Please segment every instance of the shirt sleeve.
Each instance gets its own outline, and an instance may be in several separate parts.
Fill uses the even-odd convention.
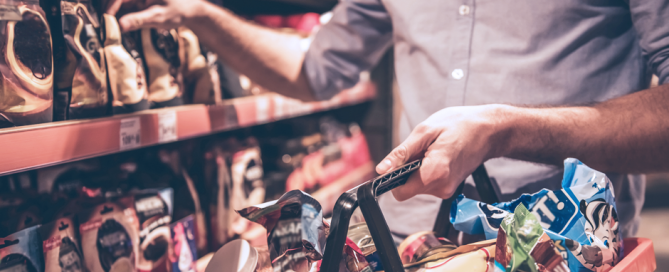
[[[333,15],[330,21],[321,27],[308,49],[303,64],[303,68],[316,99],[323,100],[329,99],[340,91],[354,86],[358,82],[360,72],[367,70],[377,63],[392,42],[392,25],[390,17],[380,0],[342,0],[333,10]]]
[[[669,1],[661,0],[628,0],[633,23],[638,33],[643,56],[652,72],[658,76],[660,84],[669,83]]]

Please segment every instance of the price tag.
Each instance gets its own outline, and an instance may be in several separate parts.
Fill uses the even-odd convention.
[[[122,119],[120,129],[120,149],[123,150],[135,148],[140,147],[141,143],[141,125],[139,117],[134,117],[132,118]]]
[[[159,124],[158,128],[159,142],[161,143],[175,141],[177,140],[177,119],[175,111],[166,111],[168,112],[163,112],[159,114]]]

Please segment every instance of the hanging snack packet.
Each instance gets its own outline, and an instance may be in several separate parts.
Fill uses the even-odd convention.
[[[280,199],[244,209],[238,212],[244,217],[265,227],[268,233],[267,241],[274,271],[287,271],[304,272],[309,271],[313,263],[322,259],[326,237],[326,228],[323,222],[321,206],[317,201],[302,191],[294,190],[284,194]]]
[[[135,195],[135,207],[140,228],[139,235],[139,253],[137,265],[138,270],[143,271],[168,271],[172,265],[169,259],[172,243],[169,225],[172,220],[172,210],[173,190],[170,188],[159,190],[145,190]]]
[[[42,246],[44,254],[45,272],[85,271],[85,265],[82,252],[79,246],[79,241],[77,238],[76,227],[71,217],[62,217],[55,221],[40,227],[40,235],[42,239]]]
[[[34,0],[24,1],[4,0],[0,2],[3,7],[1,22],[3,43],[0,47],[4,56],[0,59],[0,75],[2,79],[0,91],[0,128],[48,122],[52,121],[53,83],[53,63],[51,34],[45,18],[45,14],[39,5],[39,1]]]
[[[215,104],[222,101],[222,97],[220,88],[220,84],[217,83],[218,79],[218,74],[216,69],[210,69],[210,64],[215,63],[216,56],[212,54],[208,54],[200,45],[198,37],[189,29],[181,26],[178,30],[181,45],[183,45],[184,56],[182,65],[183,67],[183,73],[184,87],[186,91],[184,98],[185,102],[189,104]],[[215,58],[210,62],[209,58]],[[215,71],[216,75],[211,73]]]
[[[451,210],[451,221],[456,229],[471,234],[479,234],[484,233],[488,239],[496,238],[503,219],[519,205],[523,204],[539,221],[540,225],[554,242],[563,258],[567,260],[570,271],[606,271],[616,264],[623,257],[622,235],[619,231],[619,227],[612,183],[605,175],[586,166],[576,159],[565,159],[565,168],[562,184],[563,190],[551,191],[546,189],[531,195],[526,194],[513,201],[490,205],[458,196]]]
[[[109,80],[109,88],[113,96],[112,109],[114,114],[118,114],[129,113],[149,109],[147,84],[144,69],[144,61],[140,53],[142,45],[138,43],[140,31],[135,31],[122,34],[116,18],[112,15],[104,13],[103,17],[105,25],[104,45],[104,49]]]
[[[54,69],[54,91],[55,95],[54,110],[54,120],[59,120],[86,118],[103,116],[108,113],[107,77],[105,66],[105,57],[98,34],[100,30],[99,18],[92,1],[86,0],[45,0],[45,9],[49,11],[47,17],[53,33]]]
[[[183,54],[178,38],[177,29],[167,30],[150,29],[146,28],[141,30],[141,42],[143,50],[143,55],[145,59],[149,98],[151,104],[151,108],[158,108],[182,105],[183,103],[182,97],[183,81],[181,71],[181,58]]]
[[[195,223],[194,216],[192,215],[175,222],[171,226],[171,232],[174,249],[174,255],[172,255],[172,272],[195,272],[196,270],[197,251],[195,233]]]
[[[126,272],[137,271],[135,267],[138,249],[138,221],[134,206],[134,197],[125,197],[113,202],[108,202],[101,204],[90,210],[83,212],[79,215],[81,240],[81,247],[83,251],[87,270],[91,272]]]
[[[566,262],[561,256],[554,243],[542,228],[537,218],[526,209],[524,205],[520,204],[516,208],[513,214],[508,214],[501,223],[497,240],[497,247],[495,258],[498,267],[504,268],[507,272],[524,271],[567,272],[569,269]]]
[[[35,226],[15,233],[4,238],[0,238],[0,271],[15,271],[38,272],[43,271],[43,256],[41,250],[41,242],[38,231],[39,226]]]

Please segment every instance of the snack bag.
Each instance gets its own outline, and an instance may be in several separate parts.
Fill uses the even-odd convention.
[[[497,247],[495,256],[495,260],[508,272],[521,271],[526,271],[565,272],[569,271],[566,261],[562,258],[554,243],[542,228],[537,218],[527,210],[523,204],[519,204],[516,208],[513,214],[508,214],[503,220],[499,229],[499,234],[497,238]]]
[[[104,13],[103,17],[105,25],[104,45],[104,49],[109,80],[109,88],[113,96],[112,109],[114,114],[118,114],[129,113],[144,110],[149,108],[147,84],[144,69],[144,60],[140,54],[141,50],[141,45],[139,41],[140,30],[122,34],[116,18],[112,15]]]
[[[326,228],[324,223],[320,204],[306,193],[298,190],[294,190],[284,194],[280,199],[251,207],[238,211],[240,215],[254,222],[261,224],[267,229],[268,235],[267,240],[270,253],[270,257],[274,271],[287,271],[304,272],[309,271],[313,263],[322,259],[326,237]]]
[[[87,211],[82,212],[79,216],[79,228],[81,236],[81,247],[83,251],[87,270],[91,272],[128,272],[137,271],[136,266],[136,258],[138,258],[138,247],[139,243],[138,235],[139,225],[134,206],[134,197],[125,197],[113,202],[107,202],[99,205]]]
[[[175,222],[171,226],[171,235],[174,247],[174,253],[171,257],[172,267],[172,272],[195,272],[196,270],[197,251],[195,233],[195,223],[194,216],[192,215]]]
[[[41,250],[41,242],[38,231],[39,226],[35,226],[15,233],[4,238],[0,238],[0,271],[15,271],[38,272],[43,271],[43,256]]]
[[[449,242],[439,242],[434,240],[442,240],[429,235],[429,232],[422,232],[413,235],[404,240],[398,249],[407,272],[439,272],[458,271],[481,272],[494,272],[495,244],[496,240],[489,240],[465,245],[455,248],[455,246]],[[416,258],[408,262],[406,257]],[[415,255],[420,252],[424,254]]]
[[[182,96],[183,86],[183,82],[181,70],[182,47],[179,43],[177,30],[162,30],[145,28],[141,30],[141,42],[143,49],[143,55],[145,59],[149,98],[151,104],[151,108],[158,108],[176,106],[183,104]]]
[[[87,0],[45,0],[44,4],[50,26],[53,32],[54,73],[54,120],[58,121],[63,120],[96,117],[107,115],[108,109],[107,76],[104,53],[99,35],[100,27],[99,16],[94,6],[95,2]]]
[[[71,217],[62,217],[55,221],[40,227],[40,235],[42,239],[42,246],[44,254],[45,272],[61,272],[78,271],[82,272],[87,271],[86,268],[76,231],[77,229]]]
[[[54,72],[53,62],[51,32],[46,20],[46,14],[39,5],[39,1],[35,0],[20,1],[8,0],[1,0],[0,4],[3,8],[2,18],[0,18],[1,36],[3,41],[0,48],[3,55],[0,59],[0,113],[0,128],[48,122],[52,121],[53,89]]]
[[[563,189],[558,191],[543,190],[532,195],[526,194],[513,201],[490,205],[458,196],[451,210],[451,221],[456,229],[471,234],[477,234],[484,233],[488,239],[496,238],[498,231],[503,219],[519,205],[523,204],[535,216],[539,219],[539,223],[556,245],[562,257],[567,260],[570,271],[606,271],[616,264],[623,256],[622,235],[619,230],[613,187],[609,179],[602,173],[588,167],[575,159],[571,158],[564,161],[565,169],[562,183]]]
[[[189,29],[185,27],[179,27],[178,32],[181,46],[183,44],[184,58],[182,65],[183,71],[184,87],[186,91],[184,98],[185,102],[191,104],[215,104],[221,102],[222,98],[217,69],[211,69],[211,65],[215,64],[216,60],[216,55],[207,53],[200,45],[198,37]]]
[[[172,265],[168,257],[172,248],[172,243],[169,225],[171,222],[173,191],[170,187],[162,190],[145,190],[135,195],[135,207],[137,216],[139,220],[139,253],[137,265],[138,270],[143,271],[169,271]]]

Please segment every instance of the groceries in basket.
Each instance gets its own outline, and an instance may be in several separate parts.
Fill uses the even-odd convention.
[[[459,196],[451,210],[451,221],[456,229],[471,234],[484,234],[489,239],[498,238],[498,233],[505,218],[521,204],[527,208],[554,243],[560,254],[567,261],[570,271],[606,271],[619,262],[623,256],[622,236],[618,228],[619,226],[613,188],[609,179],[602,173],[592,169],[575,159],[566,159],[565,164],[564,177],[562,183],[563,189],[558,191],[543,190],[532,195],[526,194],[513,201],[490,205]]]

